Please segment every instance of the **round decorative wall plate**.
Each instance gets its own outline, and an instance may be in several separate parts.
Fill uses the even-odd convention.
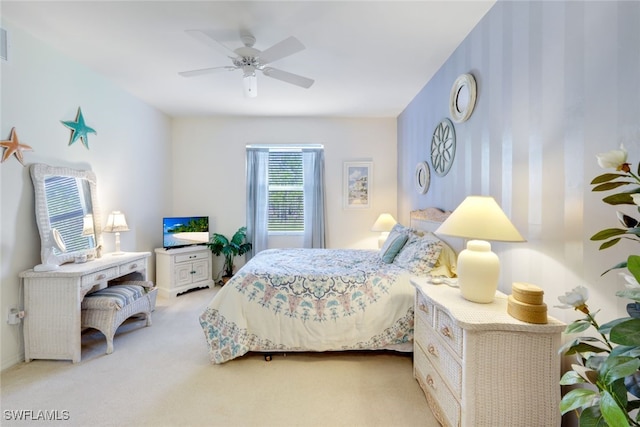
[[[463,74],[456,79],[452,88],[450,98],[450,113],[453,120],[457,123],[466,121],[471,115],[475,106],[477,93],[476,86],[476,82],[472,74]]]
[[[454,159],[456,148],[456,141],[455,130],[453,124],[450,120],[445,118],[437,126],[432,137],[431,148],[431,162],[435,172],[439,176],[445,176],[451,167]]]
[[[418,163],[415,173],[415,183],[417,191],[421,194],[425,194],[428,190],[430,185],[430,170],[427,162],[422,162]]]

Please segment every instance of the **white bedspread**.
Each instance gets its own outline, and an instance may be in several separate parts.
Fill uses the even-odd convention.
[[[222,363],[250,352],[365,350],[387,349],[413,341],[413,312],[414,290],[409,282],[410,273],[393,264],[384,264],[376,251],[360,250],[299,249],[272,249],[261,252],[247,263],[213,298],[199,318],[209,347],[210,358],[213,363]]]

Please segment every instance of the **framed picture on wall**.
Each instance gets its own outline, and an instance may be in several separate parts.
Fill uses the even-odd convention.
[[[371,203],[372,175],[373,163],[369,161],[349,161],[344,162],[343,179],[343,207],[346,209],[354,209],[371,208]]]

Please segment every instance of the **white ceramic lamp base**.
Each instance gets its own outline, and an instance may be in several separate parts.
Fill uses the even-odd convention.
[[[381,232],[380,236],[378,239],[378,247],[379,249],[383,247],[385,243],[388,238],[389,234],[389,232]]]
[[[500,265],[498,256],[492,252],[490,243],[482,240],[470,240],[467,244],[466,249],[459,253],[457,265],[458,283],[462,296],[467,300],[479,303],[489,303],[493,301],[497,289],[500,271]]]

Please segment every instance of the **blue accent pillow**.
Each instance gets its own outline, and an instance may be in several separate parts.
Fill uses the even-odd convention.
[[[388,263],[392,263],[396,256],[404,246],[408,239],[408,235],[404,233],[395,233],[391,232],[380,251],[380,256],[383,262]]]

